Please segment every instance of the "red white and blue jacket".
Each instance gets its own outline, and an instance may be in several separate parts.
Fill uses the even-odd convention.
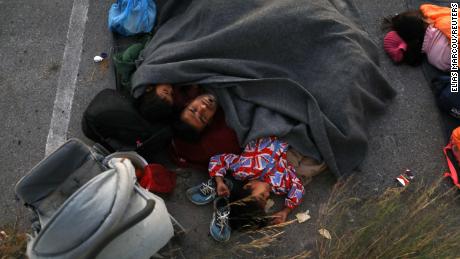
[[[287,194],[285,201],[285,206],[292,209],[298,206],[302,200],[305,191],[300,179],[295,175],[295,170],[287,160],[286,155],[288,148],[288,144],[275,137],[265,137],[249,142],[241,155],[229,154],[222,154],[211,157],[208,169],[211,177],[220,176],[224,176],[228,170],[232,172],[233,177],[238,180],[250,180],[258,178],[260,180],[270,184],[272,192],[278,195]]]

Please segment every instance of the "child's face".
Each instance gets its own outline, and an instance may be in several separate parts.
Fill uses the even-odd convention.
[[[251,196],[252,196],[258,200],[261,207],[264,208],[268,199],[270,195],[270,191],[271,189],[269,184],[268,183],[257,180],[252,180],[247,183],[243,188],[245,189],[249,189],[252,191]]]
[[[190,125],[197,130],[201,131],[209,124],[213,117],[217,109],[217,105],[216,100],[214,96],[210,94],[205,94],[197,97],[189,104],[185,107],[181,114],[181,119],[185,122]]]
[[[165,101],[171,105],[173,104],[173,89],[172,85],[168,84],[157,84],[155,88],[156,95],[161,99]]]

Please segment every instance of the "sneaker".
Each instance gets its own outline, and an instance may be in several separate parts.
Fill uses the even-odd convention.
[[[231,229],[229,225],[230,208],[228,199],[223,197],[217,197],[214,202],[214,211],[212,220],[210,226],[210,234],[216,241],[221,242],[229,241],[231,233]]]
[[[214,179],[210,179],[206,182],[204,182],[194,187],[190,188],[186,191],[186,195],[189,200],[193,203],[197,205],[204,205],[209,203],[213,201],[217,195],[216,186]],[[231,191],[233,184],[230,180],[224,178],[225,183]]]

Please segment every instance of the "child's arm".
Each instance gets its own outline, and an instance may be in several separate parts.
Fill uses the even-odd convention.
[[[219,154],[221,155],[216,155],[210,158],[208,169],[209,174],[211,178],[218,177],[216,176],[224,177],[226,173],[226,172],[230,167],[238,158],[238,156],[234,154]]]
[[[215,179],[217,187],[217,195],[220,196],[226,197],[230,195],[230,191],[228,187],[225,183],[223,179],[224,178],[220,176],[216,176]]]
[[[223,179],[228,169],[237,161],[239,156],[232,154],[222,154],[211,157],[208,169],[210,177],[215,179],[217,187],[217,192],[218,196],[230,196],[230,191],[223,181]]]
[[[274,218],[271,224],[279,224],[285,222],[289,213],[301,203],[305,190],[302,184],[300,179],[296,176],[294,172],[290,172],[288,181],[290,184],[290,189],[285,200],[285,207],[278,212],[272,215]]]
[[[290,184],[291,186],[289,191],[285,200],[285,207],[292,209],[296,208],[301,202],[304,194],[305,192],[304,186],[303,186],[301,181],[293,172],[289,174],[290,176]]]
[[[291,208],[286,207],[281,210],[277,212],[272,215],[273,219],[271,223],[271,224],[275,225],[283,223],[286,221],[287,217],[292,210]]]

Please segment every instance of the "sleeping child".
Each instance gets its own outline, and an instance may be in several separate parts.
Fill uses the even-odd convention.
[[[280,195],[286,195],[283,209],[271,216],[273,225],[285,222],[289,213],[301,203],[304,193],[304,188],[300,179],[296,176],[294,167],[287,161],[286,155],[289,145],[276,137],[264,137],[249,142],[244,149],[241,155],[229,154],[222,154],[214,156],[210,159],[208,171],[211,179],[200,186],[193,187],[187,191],[188,198],[194,203],[200,205],[211,202],[217,196],[214,202],[214,213],[210,228],[211,236],[218,241],[225,241],[230,238],[231,228],[228,223],[230,218],[230,226],[232,220],[237,221],[242,215],[235,216],[232,211],[240,211],[242,206],[235,208],[224,198],[232,194],[233,183],[224,177],[229,173],[235,180],[244,182],[242,188],[246,194],[239,197],[248,202],[248,206],[258,207],[261,211],[265,206],[271,192]]]
[[[385,28],[391,30],[384,36],[384,48],[386,52],[395,63],[405,63],[411,65],[420,65],[425,54],[429,63],[442,71],[446,71],[450,70],[450,57],[451,51],[450,40],[451,36],[450,25],[450,8],[429,4],[420,5],[420,10],[407,11],[385,19],[383,24]]]

